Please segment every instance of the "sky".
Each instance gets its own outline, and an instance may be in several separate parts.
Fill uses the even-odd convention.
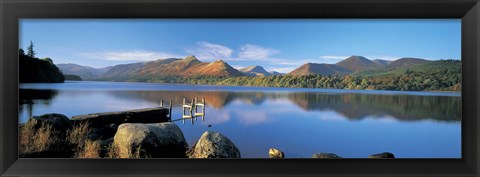
[[[414,57],[432,60],[445,59],[461,59],[461,19],[455,19],[295,19],[20,19],[20,48],[26,49],[31,40],[34,44],[34,48],[39,58],[50,57],[55,64],[66,63],[73,63],[98,68],[120,64],[151,61],[166,58],[183,58],[190,55],[195,55],[200,61],[211,62],[220,59],[237,68],[259,65],[270,71],[288,72],[306,63],[335,63],[353,55],[358,55],[373,59],[393,60],[404,57]]]

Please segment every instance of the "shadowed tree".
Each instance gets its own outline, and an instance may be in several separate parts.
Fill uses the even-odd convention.
[[[19,55],[25,55],[25,54],[24,50],[20,48],[19,51]]]
[[[54,64],[52,59],[50,58],[44,58],[43,60],[47,61],[48,62],[53,65]]]
[[[27,56],[32,57],[30,58],[34,58],[36,54],[33,48],[34,48],[34,45],[32,41],[30,41],[30,44],[27,49]]]

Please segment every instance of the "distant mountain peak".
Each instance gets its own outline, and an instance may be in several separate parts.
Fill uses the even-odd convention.
[[[378,64],[362,56],[355,55],[351,55],[353,56],[346,58],[346,59],[336,63],[336,65],[340,66],[353,72],[356,72],[364,70],[371,69],[375,68]]]
[[[285,73],[283,73],[275,71],[271,71],[269,72],[273,75],[285,75]]]
[[[261,66],[257,66],[259,65],[255,66],[251,66],[240,69],[240,71],[248,75],[255,76],[268,76],[272,75],[271,73],[267,71]]]
[[[430,61],[428,60],[419,58],[405,57],[397,60],[393,61],[387,65],[387,68],[391,69],[394,68],[406,67],[409,66],[421,64]]]
[[[111,68],[111,66],[102,68],[96,68],[88,66],[84,66],[72,63],[66,63],[64,64],[59,64],[55,65],[63,72],[63,74],[71,75],[75,75],[79,76],[84,79],[87,80],[91,79],[96,78],[102,75],[106,72]]]
[[[359,57],[366,58],[364,56],[358,55],[351,55],[351,57]]]
[[[184,60],[197,60],[197,58],[193,55],[192,55],[185,57]]]
[[[378,65],[380,66],[378,67],[385,67],[394,61],[389,60],[379,59],[374,59],[373,62],[377,64]]]
[[[263,67],[261,66],[255,65],[257,66],[250,66],[246,68],[249,68],[254,69],[258,68],[262,68],[263,70]]]
[[[344,60],[355,60],[353,59],[362,60],[370,60],[366,58],[366,57],[358,55],[353,55]]]
[[[215,60],[214,63],[224,63],[226,62],[220,59],[219,60]]]
[[[249,71],[253,71],[257,70],[255,71],[261,71],[265,69],[261,66],[257,66],[259,65],[255,66],[251,66],[240,69],[240,71],[244,71],[245,72]]]
[[[350,71],[342,67],[338,66],[334,64],[323,64],[311,63],[307,63],[302,65],[298,68],[287,74],[289,75],[293,75],[297,76],[302,75],[309,75],[313,74],[324,75],[336,75],[334,74],[344,75],[350,73]]]

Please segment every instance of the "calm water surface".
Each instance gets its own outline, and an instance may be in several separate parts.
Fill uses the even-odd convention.
[[[267,88],[255,87],[211,86],[171,84],[92,82],[68,82],[60,84],[20,84],[20,103],[19,118],[20,122],[26,122],[30,116],[48,113],[59,113],[69,116],[91,113],[154,107],[159,105],[160,100],[174,100],[173,120],[182,130],[190,146],[207,130],[218,131],[230,138],[240,150],[242,157],[253,158],[268,157],[268,148],[273,147],[284,151],[287,158],[310,158],[314,153],[331,152],[347,158],[364,158],[373,153],[392,152],[399,158],[461,158],[461,94],[448,92],[407,92],[385,91],[366,91],[327,89]],[[205,97],[207,104],[205,121],[199,119],[192,124],[189,120],[183,123],[181,119],[181,103],[183,98],[191,99],[195,97]]]

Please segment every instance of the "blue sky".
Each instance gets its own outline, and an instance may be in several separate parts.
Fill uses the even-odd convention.
[[[432,60],[443,59],[460,59],[461,49],[461,21],[457,19],[436,19],[394,20],[314,19],[163,19],[127,19],[117,20],[111,19],[67,20],[21,19],[20,24],[20,47],[25,49],[32,40],[35,45],[35,50],[40,58],[49,57],[53,59],[56,64],[63,63],[73,63],[95,67],[103,67],[128,63],[150,61],[158,59],[175,57],[182,58],[189,55],[194,55],[201,61],[210,62],[220,58],[236,68],[259,65],[270,71],[288,72],[307,62],[318,63],[335,63],[352,55],[360,55],[372,59],[383,59],[392,60],[404,57],[418,57]]]

